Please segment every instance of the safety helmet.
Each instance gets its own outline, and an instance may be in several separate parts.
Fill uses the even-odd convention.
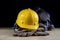
[[[33,29],[37,29],[39,26],[39,21],[38,14],[33,10],[29,8],[27,9],[21,10],[18,15],[17,18],[16,23],[20,28]]]

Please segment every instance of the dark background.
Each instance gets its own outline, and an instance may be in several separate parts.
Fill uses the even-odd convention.
[[[17,0],[13,0],[15,1],[9,0],[11,1],[7,0],[9,1],[4,0],[6,1],[2,1],[1,5],[0,6],[0,11],[1,9],[0,16],[0,27],[12,27],[16,19],[17,15],[19,11],[25,8],[31,7],[35,7],[38,6],[44,9],[51,14],[51,19],[53,23],[55,26],[56,27],[60,27],[60,1],[56,0],[57,1],[53,0],[55,1],[51,0],[19,0],[21,1]]]

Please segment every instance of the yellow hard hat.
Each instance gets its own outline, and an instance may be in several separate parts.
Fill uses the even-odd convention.
[[[16,23],[20,28],[33,29],[37,29],[39,27],[39,23],[38,14],[33,10],[29,8],[27,9],[23,9],[25,10],[20,11],[17,17]]]

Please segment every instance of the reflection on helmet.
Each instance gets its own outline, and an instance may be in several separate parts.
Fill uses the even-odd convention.
[[[20,28],[33,29],[37,29],[39,26],[39,21],[38,14],[33,10],[29,8],[27,9],[23,9],[25,10],[20,11],[17,17],[16,23]]]

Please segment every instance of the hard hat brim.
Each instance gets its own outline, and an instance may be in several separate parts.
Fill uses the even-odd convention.
[[[39,26],[39,24],[35,25],[31,25],[23,24],[17,23],[17,25],[21,28],[29,29],[36,30]]]

